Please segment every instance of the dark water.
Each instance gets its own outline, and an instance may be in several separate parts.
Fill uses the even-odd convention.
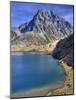
[[[15,92],[16,92],[20,91],[25,90],[25,91],[30,90],[35,88],[47,86],[51,84],[51,85],[55,85],[59,83],[60,81],[64,81],[65,77],[64,75],[64,71],[62,67],[59,65],[58,60],[54,59],[51,55],[40,54],[34,53],[36,54],[32,53],[26,53],[28,54],[18,55],[12,55],[11,58],[11,89],[12,93]]]

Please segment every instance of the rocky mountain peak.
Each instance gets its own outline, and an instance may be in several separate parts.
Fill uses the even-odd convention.
[[[42,40],[42,38],[46,40],[50,40],[49,41],[52,39],[59,39],[64,38],[73,33],[73,29],[72,25],[63,18],[57,15],[52,11],[51,10],[39,9],[35,15],[34,15],[32,20],[27,23],[27,22],[19,26],[18,28],[21,34],[23,34],[30,33],[32,35],[31,33],[33,33],[34,38],[36,38],[40,40],[40,37]]]
[[[33,21],[39,20],[40,22],[51,21],[53,21],[50,19],[55,19],[57,16],[50,10],[39,9],[37,12],[37,14],[33,17]]]
[[[54,11],[49,10],[39,9],[37,13],[37,15],[42,15],[44,18],[46,16],[50,17],[55,14],[52,12]]]
[[[39,9],[33,18],[28,24],[24,24],[19,27],[23,27],[20,29],[21,33],[26,33],[24,32],[32,31],[40,33],[42,32],[45,33],[49,31],[51,32],[49,33],[54,33],[59,32],[57,33],[62,33],[62,36],[64,34],[68,34],[66,31],[70,32],[68,33],[72,32],[72,26],[66,21],[61,17],[60,17],[55,14],[54,13],[53,11],[49,10]]]

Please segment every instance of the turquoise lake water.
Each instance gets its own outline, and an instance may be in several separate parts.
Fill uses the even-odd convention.
[[[50,55],[43,54],[33,53],[26,53],[26,54],[11,55],[11,92],[13,93],[25,90],[26,91],[37,88],[44,87],[50,85],[55,85],[62,81],[64,81],[65,78],[63,66],[62,68],[61,66],[58,61],[58,60],[54,58]]]

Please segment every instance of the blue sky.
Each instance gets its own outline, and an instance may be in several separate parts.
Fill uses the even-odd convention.
[[[23,2],[25,3],[19,2],[11,2],[11,6],[10,4],[11,10],[11,26],[13,27],[17,27],[22,24],[26,22],[29,22],[37,12],[39,10],[37,9],[51,10],[56,14],[64,18],[66,18],[64,19],[73,25],[73,6],[71,5],[63,5],[53,4],[49,4],[35,3],[29,3]]]

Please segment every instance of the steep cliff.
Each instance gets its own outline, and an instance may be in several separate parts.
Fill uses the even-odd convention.
[[[56,46],[56,47],[52,53],[53,56],[60,60],[62,60],[68,64],[69,65],[74,66],[74,34],[71,35],[64,39],[60,40]]]

